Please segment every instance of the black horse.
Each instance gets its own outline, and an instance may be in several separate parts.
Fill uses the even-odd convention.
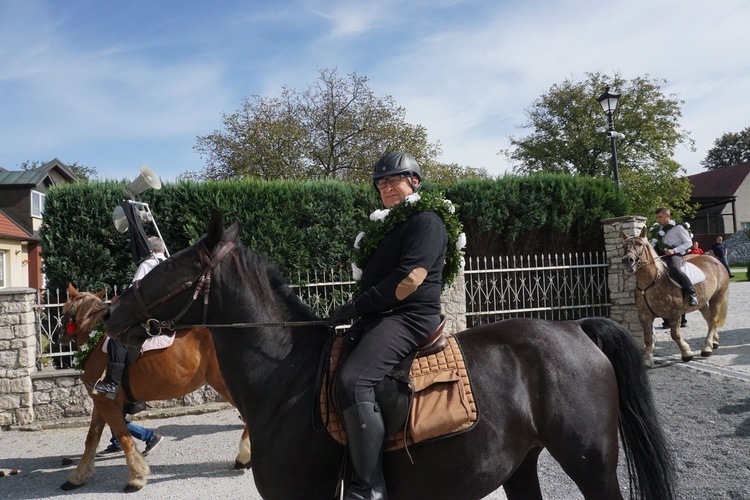
[[[588,499],[622,499],[617,473],[619,429],[631,478],[631,496],[657,500],[673,498],[673,469],[658,422],[640,353],[626,330],[608,319],[599,318],[570,322],[516,319],[476,327],[456,335],[466,358],[480,418],[472,430],[410,447],[413,464],[404,450],[387,452],[383,464],[390,499],[480,499],[503,485],[509,500],[541,498],[537,469],[537,459],[545,447]],[[316,395],[314,383],[321,355],[332,333],[324,326],[298,326],[317,319],[266,261],[236,243],[240,224],[236,221],[224,232],[221,215],[213,214],[207,235],[150,272],[137,287],[131,287],[104,315],[106,333],[128,345],[140,345],[150,334],[169,333],[160,328],[173,322],[210,325],[223,378],[251,433],[254,480],[263,499],[331,499],[335,491],[345,449],[327,434],[313,429],[312,416]]]

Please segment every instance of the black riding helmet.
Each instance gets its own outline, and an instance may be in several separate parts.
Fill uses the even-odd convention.
[[[377,183],[379,179],[395,175],[410,176],[413,191],[416,192],[422,184],[421,172],[418,164],[414,157],[408,153],[398,152],[394,152],[385,154],[379,159],[374,168],[372,176],[373,185],[377,191],[378,189]],[[416,186],[413,180],[414,176],[418,179],[420,184]]]

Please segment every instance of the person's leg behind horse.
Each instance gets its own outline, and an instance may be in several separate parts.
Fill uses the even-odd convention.
[[[362,321],[363,333],[358,345],[346,358],[339,371],[337,385],[337,391],[347,436],[347,448],[355,473],[355,479],[345,493],[344,499],[367,499],[386,498],[385,485],[382,469],[384,423],[375,399],[374,388],[400,360],[404,358],[432,333],[439,323],[439,317],[407,314],[380,318],[374,321]]]
[[[103,393],[108,399],[114,399],[118,389],[125,367],[128,349],[115,339],[110,339],[107,347],[109,356],[109,362],[106,375],[104,380],[90,386],[97,392]]]
[[[682,289],[688,297],[689,306],[698,306],[698,298],[691,282],[689,278],[681,269],[683,262],[683,256],[675,254],[665,258],[669,268],[670,276],[679,283]]]

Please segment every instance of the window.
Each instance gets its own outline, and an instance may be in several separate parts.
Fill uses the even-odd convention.
[[[5,267],[6,257],[6,252],[4,251],[0,251],[0,288],[4,288],[6,285],[5,281],[6,281],[5,277],[6,277]]]
[[[34,191],[32,189],[31,196],[31,213],[32,217],[41,218],[43,213],[44,209],[45,194],[40,192]]]

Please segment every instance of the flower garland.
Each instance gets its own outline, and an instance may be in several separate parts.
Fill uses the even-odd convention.
[[[443,269],[442,284],[443,289],[452,284],[459,271],[464,265],[462,248],[466,245],[466,236],[463,232],[463,227],[456,214],[456,207],[450,200],[444,199],[440,193],[413,193],[405,198],[403,202],[396,205],[390,209],[376,210],[370,215],[364,230],[357,235],[354,244],[355,251],[353,257],[352,271],[355,280],[361,280],[362,270],[384,237],[399,224],[415,213],[429,211],[436,213],[442,221],[445,227],[448,239],[448,246]]]
[[[102,324],[98,324],[89,335],[89,339],[74,353],[74,368],[80,371],[84,370],[86,360],[93,349],[97,346],[104,336],[104,329]]]
[[[674,220],[670,220],[668,224],[662,226],[657,223],[654,223],[649,230],[649,235],[651,244],[659,253],[663,253],[664,250],[674,248],[673,246],[664,244],[661,239],[669,229],[679,224]],[[688,232],[690,239],[692,240],[694,235],[690,230],[690,224],[687,222],[680,223]]]

